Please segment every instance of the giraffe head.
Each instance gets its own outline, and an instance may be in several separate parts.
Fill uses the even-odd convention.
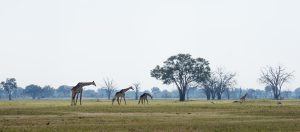
[[[132,86],[131,86],[127,89],[131,89],[134,90]]]
[[[93,80],[92,85],[96,86],[95,82]]]

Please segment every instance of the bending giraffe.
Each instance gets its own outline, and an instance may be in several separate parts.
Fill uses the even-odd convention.
[[[78,97],[80,93],[80,106],[82,103],[81,104],[82,97],[83,87],[91,85],[97,86],[96,85],[94,81],[92,82],[80,82],[75,86],[71,89],[72,93],[71,100],[71,106],[74,105],[78,104],[77,103]],[[75,99],[76,96],[76,101]]]
[[[117,98],[117,101],[120,106],[121,99],[123,98],[126,105],[125,95],[125,91],[126,92],[130,89],[135,90],[131,87],[133,86],[131,86],[128,88],[123,89],[118,92],[117,91],[113,99],[112,100],[112,106],[114,102]]]
[[[141,101],[142,104],[146,103],[145,102],[146,100],[148,105],[148,101],[147,96],[151,97],[152,100],[153,98],[149,93],[145,93],[141,95],[138,103],[139,105]]]
[[[240,98],[240,103],[241,103],[245,102],[247,96],[247,92],[245,95]]]

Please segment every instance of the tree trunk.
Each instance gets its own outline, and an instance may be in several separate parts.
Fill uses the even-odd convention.
[[[207,98],[207,100],[210,100],[210,93],[206,94]]]
[[[213,92],[211,92],[211,96],[212,100],[215,100],[215,93]]]
[[[228,101],[230,98],[230,93],[228,91],[227,96]]]
[[[221,95],[221,93],[217,93],[217,99],[220,100],[221,100],[222,93]]]
[[[208,90],[204,90],[205,94],[207,98],[207,100],[210,100],[211,96],[210,97],[211,94],[209,90],[207,89]]]
[[[274,87],[273,90],[274,98],[275,100],[279,100],[278,88],[274,86],[272,87]]]
[[[138,100],[138,93],[136,93],[135,96],[135,100]]]
[[[189,89],[186,94],[186,99],[189,100]]]
[[[180,93],[179,97],[180,96],[179,102],[180,101],[185,101],[185,94],[181,93]]]
[[[9,95],[9,100],[12,100],[12,96],[10,92]]]
[[[183,87],[181,90],[179,86],[178,88],[179,96],[179,101],[185,101],[186,91],[187,91],[187,87]]]

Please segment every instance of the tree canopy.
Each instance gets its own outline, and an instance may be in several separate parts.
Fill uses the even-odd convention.
[[[184,101],[187,90],[187,89],[191,84],[196,83],[202,82],[208,79],[210,75],[210,71],[209,62],[206,60],[202,58],[195,58],[195,59],[189,54],[180,54],[170,57],[165,61],[163,66],[161,66],[157,65],[152,71],[151,69],[151,76],[159,80],[163,81],[164,84],[175,84],[179,92],[180,97],[180,101]]]

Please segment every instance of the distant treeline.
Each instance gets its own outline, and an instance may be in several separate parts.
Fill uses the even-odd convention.
[[[46,86],[42,87],[37,85],[32,84],[24,88],[18,87],[14,89],[11,89],[11,99],[38,99],[61,98],[70,98],[71,92],[71,86],[63,85],[57,88],[52,87],[50,86]],[[252,99],[272,99],[273,95],[272,91],[268,86],[264,90],[248,88],[232,88],[228,90],[230,92],[226,92],[222,95],[222,99],[238,99],[246,93],[248,93],[247,98]],[[141,91],[138,92],[138,96],[145,92],[152,94],[154,98],[158,99],[161,98],[178,98],[179,96],[178,90],[175,89],[171,91],[167,90],[163,90],[157,87],[154,87],[149,90]],[[108,99],[107,88],[103,87],[96,90],[84,90],[83,97],[87,98],[104,99]],[[186,96],[187,100],[192,99],[207,99],[206,95],[203,88],[198,88],[192,87],[194,88],[189,88]],[[293,91],[282,91],[281,96],[282,99],[300,99],[300,88],[298,88]],[[9,95],[7,91],[2,87],[0,90],[0,99],[5,100],[9,99]],[[126,98],[135,99],[135,95],[136,95],[135,91],[128,91],[126,94]],[[117,90],[113,90],[112,95],[114,95]]]

